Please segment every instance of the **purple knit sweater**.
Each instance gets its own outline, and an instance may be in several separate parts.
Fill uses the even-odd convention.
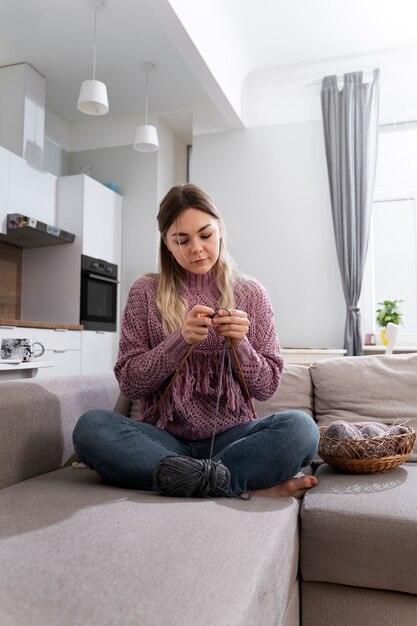
[[[207,438],[212,435],[219,383],[219,376],[223,354],[224,338],[217,336],[212,327],[209,331],[208,338],[197,343],[154,415],[154,408],[166,385],[189,349],[178,329],[167,337],[162,328],[160,314],[155,303],[156,283],[153,279],[141,277],[132,285],[123,316],[118,359],[115,366],[115,372],[122,394],[132,401],[131,417],[136,420],[150,422],[185,440],[197,440]],[[283,367],[283,362],[275,330],[272,307],[265,288],[258,282],[252,279],[239,280],[235,288],[235,308],[246,312],[250,321],[249,333],[236,350],[251,396],[259,400],[267,400],[278,387]],[[231,353],[231,367],[225,366],[222,382],[216,434],[254,418],[239,377],[238,366]],[[188,302],[189,309],[196,305],[215,307],[219,301],[219,292],[211,273],[199,275],[186,272],[186,284],[182,294]]]

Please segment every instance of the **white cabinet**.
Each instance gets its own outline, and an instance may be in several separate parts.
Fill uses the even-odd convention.
[[[45,360],[53,362],[53,367],[38,369],[38,376],[43,378],[50,377],[73,375],[79,375],[81,367],[81,351],[71,350],[61,350],[63,351],[58,350],[46,351],[44,356]]]
[[[27,63],[20,63],[0,67],[0,118],[5,121],[0,125],[0,144],[15,154],[19,155],[39,168],[43,168],[43,158],[45,127],[45,77]]]
[[[57,178],[52,174],[39,169],[29,163],[24,158],[10,152],[9,196],[8,201],[8,213],[21,213],[53,226],[57,225],[56,222],[56,200]]]
[[[51,361],[54,363],[53,367],[43,368],[38,370],[38,376],[45,377],[68,375],[79,375],[81,371],[81,331],[68,330],[64,329],[51,329],[27,327],[7,326],[0,326],[0,339],[5,338],[28,338],[34,341],[40,341],[43,345],[45,349],[45,353],[35,361],[37,362],[46,361]]]
[[[121,257],[121,232],[122,200],[121,196],[90,177],[83,174],[74,176],[60,177],[58,183],[57,221],[62,229],[72,232],[81,240],[81,250],[82,254],[116,264],[120,267]]]
[[[56,176],[30,165],[26,160],[0,146],[0,233],[7,234],[7,222],[6,217],[8,213],[21,213],[51,225],[56,225],[56,198],[57,180]]]
[[[83,254],[120,265],[121,216],[121,197],[106,187],[85,175],[84,186],[83,236]]]
[[[118,333],[98,331],[82,331],[82,338],[81,367],[81,374],[99,374],[113,371],[117,356],[118,344]]]

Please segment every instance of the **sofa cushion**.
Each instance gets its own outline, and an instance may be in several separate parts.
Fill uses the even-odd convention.
[[[118,394],[118,386],[114,374],[109,374],[28,379],[24,380],[0,383],[1,410],[0,415],[0,488],[61,467],[70,460],[74,453],[72,442],[72,432],[76,422],[81,414],[91,408],[113,408]]]
[[[325,360],[316,363],[310,368],[314,389],[316,418],[319,425],[326,425],[335,420],[360,421],[377,421],[389,424],[394,422],[405,423],[417,432],[417,354],[402,354],[356,357],[347,357]],[[417,461],[417,440],[414,452],[408,461]]]
[[[77,624],[108,626],[152,626],[232,624],[252,626],[256,624],[298,624],[287,616],[297,613],[290,601],[297,580],[298,560],[298,501],[291,498],[253,498],[247,502],[236,498],[202,499],[165,498],[153,493],[115,488],[100,483],[97,474],[91,470],[67,468],[28,480],[0,491],[0,573],[0,624],[16,624],[73,626]]]
[[[262,417],[277,412],[293,409],[303,410],[313,416],[313,386],[308,366],[289,364],[284,367],[279,387],[270,399],[262,402],[255,400],[254,405],[258,417]]]
[[[319,581],[417,594],[417,510],[415,496],[417,492],[417,464],[407,463],[389,472],[370,475],[340,474],[325,464],[321,465],[316,474],[319,480],[319,485],[305,495],[301,509],[301,539],[300,546],[302,579],[308,581]]]
[[[417,626],[417,596],[397,592],[368,589],[323,583],[302,582],[302,626],[352,626],[356,625],[377,626]]]

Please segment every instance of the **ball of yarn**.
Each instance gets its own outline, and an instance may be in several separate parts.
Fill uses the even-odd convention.
[[[323,433],[326,437],[334,439],[363,439],[361,432],[355,425],[349,422],[344,421],[336,421],[330,424]]]
[[[372,423],[360,424],[357,425],[361,432],[364,437],[370,438],[377,437],[379,438],[385,436],[387,433],[387,429],[384,425],[374,422],[370,422]]]
[[[230,471],[219,461],[214,461],[206,459],[196,459],[184,456],[168,456],[161,460],[155,468],[153,477],[155,488],[161,495],[181,497],[215,497],[231,495],[230,486]]]
[[[394,425],[390,427],[386,433],[386,436],[396,436],[401,435],[408,434],[409,431],[408,428],[402,425]]]

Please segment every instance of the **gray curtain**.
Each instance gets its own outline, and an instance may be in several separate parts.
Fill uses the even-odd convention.
[[[339,91],[336,76],[326,76],[322,82],[321,98],[326,154],[330,187],[333,220],[337,252],[347,310],[345,327],[344,346],[348,355],[363,355],[360,318],[358,303],[361,291],[363,272],[369,236],[370,222],[375,175],[378,128],[379,88],[379,70],[374,70],[371,83],[363,83],[363,72],[345,73],[343,89]]]

